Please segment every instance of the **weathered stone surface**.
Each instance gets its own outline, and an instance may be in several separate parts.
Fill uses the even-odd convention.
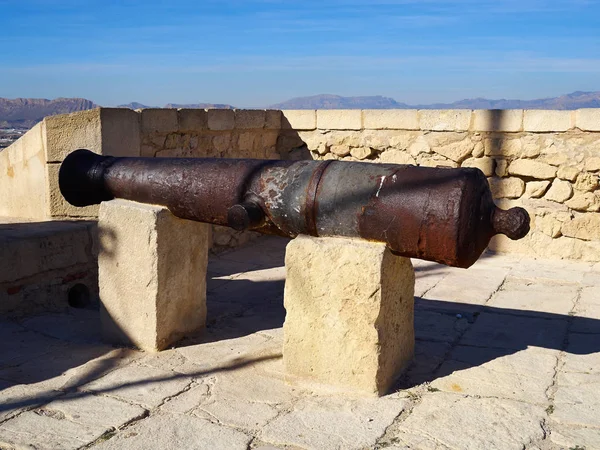
[[[208,124],[207,111],[203,109],[178,109],[178,122],[180,131],[194,132],[206,130],[208,128]],[[171,131],[176,131],[174,130],[168,130]]]
[[[561,165],[558,170],[557,173],[557,177],[561,179],[571,181],[571,182],[575,181],[577,177],[579,174],[579,170],[575,167],[568,166],[564,165]]]
[[[220,131],[225,130],[230,130],[234,129],[235,125],[235,114],[234,110],[226,109],[208,109],[207,112],[207,119],[209,131],[210,130]]]
[[[491,138],[485,138],[484,143],[485,155],[489,156],[512,157],[520,156],[523,148],[522,141],[519,139],[503,137],[493,137]]]
[[[521,137],[522,148],[521,152],[520,157],[527,158],[535,158],[539,156],[542,150],[542,146],[540,143],[540,135],[531,134],[529,135],[525,135]]]
[[[101,138],[102,154],[107,155],[116,156],[135,157],[141,155],[141,114],[126,108],[100,108]],[[71,150],[78,148],[88,148],[86,147],[73,147]]]
[[[424,136],[418,136],[414,142],[409,146],[408,151],[413,157],[423,153],[427,154],[433,152],[427,140]]]
[[[573,220],[564,223],[561,229],[563,235],[585,240],[600,240],[600,213],[590,213],[575,217]]]
[[[166,398],[174,396],[183,391],[190,385],[191,381],[184,378],[171,371],[153,368],[134,364],[111,372],[105,376],[81,386],[80,390],[100,395],[108,394],[113,397],[142,406],[148,409],[156,407],[162,403]]]
[[[519,198],[525,191],[525,183],[519,178],[513,177],[508,178],[491,178],[489,182],[493,197],[496,198]]]
[[[336,238],[320,239],[300,236],[289,243],[286,252],[286,278],[284,304],[287,312],[284,327],[285,340],[283,354],[287,374],[301,379],[379,394],[384,394],[413,356],[414,348],[413,308],[414,274],[410,260],[393,256],[383,244]]]
[[[482,141],[476,141],[475,144],[472,154],[473,158],[480,158],[484,156],[485,152],[484,145]]]
[[[141,110],[141,130],[143,134],[176,132],[178,129],[178,112],[176,109],[156,108],[150,108]]]
[[[406,406],[406,401],[393,399],[365,400],[351,400],[339,397],[309,398],[303,399],[296,404],[291,412],[282,415],[267,425],[262,431],[260,436],[263,441],[278,445],[289,445],[305,448],[328,450],[343,449],[361,449],[371,446]]]
[[[499,450],[512,449],[521,449],[529,442],[543,438],[545,433],[540,424],[545,417],[544,408],[510,400],[487,398],[464,397],[454,394],[438,392],[425,395],[422,401],[400,426],[400,433],[394,436],[396,442],[412,448],[435,449],[441,448],[464,449],[495,449]],[[492,428],[489,424],[496,424]]]
[[[417,110],[404,110],[397,109],[393,110],[362,110],[364,129],[388,129],[411,130],[419,130],[419,119]]]
[[[600,109],[596,108],[591,109],[580,109],[576,111],[576,125],[580,130],[589,131],[600,131]]]
[[[469,129],[471,118],[471,110],[420,110],[420,126],[421,130],[446,131],[466,131]]]
[[[404,164],[409,164],[416,165],[416,161],[411,155],[406,152],[401,151],[392,149],[382,152],[378,160],[378,161],[383,163]]]
[[[572,198],[564,204],[570,208],[577,211],[584,211],[596,212],[600,211],[600,197],[598,194],[590,192],[580,193],[582,192],[576,192]]]
[[[526,196],[533,198],[539,198],[543,196],[550,185],[550,181],[545,180],[543,181],[531,181],[526,183],[526,187],[525,192]]]
[[[573,188],[570,182],[558,179],[555,179],[549,189],[544,198],[551,201],[562,203],[571,198],[573,194]]]
[[[506,132],[518,132],[522,130],[523,120],[523,110],[515,109],[517,110],[473,110],[473,120],[472,131],[493,132],[491,131]]]
[[[561,234],[561,230],[562,222],[558,220],[550,214],[542,216],[536,217],[535,220],[534,228],[549,236],[553,238],[559,237]]]
[[[564,153],[552,153],[548,154],[543,154],[540,159],[543,162],[556,166],[560,166],[565,164],[569,161],[569,157]]]
[[[265,110],[265,129],[272,130],[278,130],[282,128],[282,111],[278,110]]]
[[[316,110],[284,110],[282,113],[282,128],[286,129],[303,130],[313,130],[317,128],[316,114]]]
[[[513,175],[524,176],[539,179],[550,179],[555,177],[557,172],[557,168],[547,164],[532,160],[518,159],[510,163],[508,167],[508,172]]]
[[[585,170],[591,172],[600,171],[600,157],[590,157],[585,159]]]
[[[550,440],[561,448],[572,449],[589,449],[600,448],[600,431],[595,428],[582,428],[574,426],[573,427],[556,424],[551,424],[551,429]]]
[[[44,162],[62,162],[66,156],[75,149],[82,148],[101,154],[102,150],[101,127],[101,108],[91,110],[78,112],[73,114],[51,116],[44,118],[44,125],[42,129],[42,139],[45,143],[46,160]],[[175,114],[175,127],[177,126],[176,121],[176,111]],[[144,123],[142,119],[142,130]]]
[[[204,326],[206,315],[206,289],[205,278],[209,240],[209,230],[208,225],[176,218],[165,208],[121,200],[103,203],[100,209],[99,232],[101,251],[99,255],[99,281],[102,304],[101,313],[103,332],[107,341],[119,343],[130,343],[147,350],[161,350],[185,336],[200,331]]]
[[[235,110],[235,128],[240,129],[263,129],[265,125],[265,120],[266,114],[265,110]]]
[[[537,316],[541,312],[551,313],[567,317],[569,313],[572,309],[578,296],[578,284],[565,282],[558,285],[552,282],[531,281],[531,279],[524,279],[508,277],[502,287],[490,300],[487,304],[491,306],[508,308],[514,310],[512,313],[516,314]]]
[[[330,148],[330,152],[337,156],[342,157],[346,156],[350,154],[350,147],[346,145],[332,145]]]
[[[203,419],[182,415],[174,416],[160,415],[155,415],[119,432],[113,437],[95,446],[101,450],[120,449],[137,450],[144,450],[152,448],[190,450],[208,448],[216,450],[246,450],[250,442],[250,437],[238,431],[215,424]]]
[[[593,191],[599,187],[600,181],[600,177],[596,174],[589,173],[585,172],[581,172],[578,176],[574,186],[578,190],[582,191],[589,192]]]
[[[566,131],[573,127],[571,111],[547,110],[524,110],[524,116],[523,127],[524,131],[541,132],[553,132]]]
[[[496,164],[495,173],[498,177],[504,177],[508,175],[508,161],[504,159],[497,159],[495,160]]]
[[[469,158],[462,162],[461,167],[472,167],[480,169],[486,177],[491,177],[494,173],[495,164],[493,159],[488,157],[484,157],[480,158]]]
[[[317,110],[317,128],[331,130],[358,130],[362,129],[362,114],[361,110]]]
[[[586,426],[596,428],[600,428],[600,418],[597,413],[600,406],[600,373],[561,373],[558,378],[558,387],[554,396],[554,410],[551,416],[553,420],[562,424]]]
[[[351,149],[350,153],[353,157],[358,159],[361,160],[368,158],[372,153],[372,149],[369,147],[357,147]]]
[[[433,148],[434,152],[444,156],[449,159],[458,163],[462,162],[464,160],[471,155],[474,147],[474,143],[469,139],[464,139],[464,140],[454,143],[449,144],[444,146]]]
[[[546,391],[552,384],[555,371],[556,362],[559,352],[535,348],[513,353],[491,348],[483,348],[458,346],[452,352],[449,357],[439,369],[440,376],[431,383],[431,387],[450,393],[460,393],[471,396],[496,397],[543,405],[547,400]]]

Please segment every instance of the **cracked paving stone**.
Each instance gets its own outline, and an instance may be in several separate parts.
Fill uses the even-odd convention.
[[[283,380],[272,377],[268,377],[252,369],[245,369],[216,375],[214,385],[211,390],[211,396],[195,410],[194,414],[207,419],[215,418],[222,424],[249,430],[259,429],[279,414],[279,406],[288,407],[300,391],[287,385]]]
[[[346,399],[338,397],[329,397],[324,397],[303,398],[295,404],[293,410],[278,417],[263,428],[259,436],[260,440],[269,444],[296,446],[306,449],[316,449],[320,450],[339,449],[351,450],[373,445],[393,421],[404,409],[409,402],[402,399]]]
[[[600,373],[600,341],[595,335],[571,333],[568,336],[568,344],[563,357],[563,365],[561,370],[565,372],[578,372],[586,374]]]
[[[54,390],[56,383],[47,381],[37,383],[25,385],[24,384],[10,385],[5,388],[0,390],[0,421],[5,420],[24,410],[33,408],[49,402],[62,395],[64,393]]]
[[[82,386],[81,390],[118,398],[127,401],[149,408],[154,408],[160,404],[166,399],[175,395],[183,390],[190,384],[189,378],[180,374],[144,366],[131,365],[124,368],[118,369],[99,379]]]
[[[551,417],[553,421],[563,424],[572,425],[579,425],[589,427],[600,428],[600,373],[593,374],[575,373],[560,373],[557,382],[557,388],[554,397],[554,408]]]
[[[420,341],[415,341],[415,355],[413,360],[406,372],[402,375],[400,385],[411,387],[431,380],[434,376],[434,371],[443,361],[451,346],[447,343],[442,342]]]
[[[600,449],[600,429],[576,427],[570,427],[552,424],[549,440],[556,444],[562,449],[585,449],[587,450]]]
[[[521,260],[518,264],[514,264],[511,268],[509,274],[512,277],[534,280],[541,282],[548,282],[563,285],[566,283],[581,283],[585,274],[591,270],[591,264],[583,262],[569,261],[567,269],[563,261],[543,260],[526,259]]]
[[[503,285],[501,290],[495,293],[486,306],[512,309],[512,314],[537,315],[541,312],[564,315],[568,315],[577,300],[579,287],[577,284],[559,284],[519,278],[508,277]]]
[[[446,307],[449,309],[464,309],[469,307],[466,305],[482,305],[487,302],[490,297],[502,284],[509,269],[498,269],[494,270],[490,269],[483,270],[470,268],[469,270],[458,272],[453,272],[443,279],[424,296],[424,298],[436,301],[447,303]],[[473,283],[474,278],[478,280],[478,283]],[[457,299],[460,299],[460,303],[456,303]]]
[[[468,329],[459,342],[461,345],[502,348],[520,350],[533,346],[554,349],[561,349],[568,325],[567,316],[562,319],[549,319],[545,317],[563,317],[543,314],[539,317],[517,316],[510,314],[500,314],[485,312],[479,316],[474,324]],[[495,311],[514,311],[494,308]]]
[[[60,398],[38,409],[26,412],[0,425],[0,443],[20,447],[28,447],[38,449],[74,449],[94,441],[111,429],[116,428],[142,415],[145,411],[141,408],[114,399],[77,394]]]
[[[207,384],[197,384],[192,386],[189,390],[183,392],[175,397],[168,399],[160,406],[160,410],[167,413],[178,414],[187,414],[195,409],[209,397],[210,393],[210,386]]]
[[[543,438],[545,434],[541,424],[546,415],[542,407],[509,400],[499,399],[466,397],[450,393],[437,392],[425,394],[421,403],[416,406],[391,439],[394,444],[406,446],[417,449],[430,449],[499,450],[522,449],[529,443]]]
[[[579,302],[578,303],[575,308],[575,317],[574,317],[570,328],[570,332],[575,333],[579,333],[600,334],[600,297],[597,287],[587,287],[582,290]]]
[[[532,347],[521,351],[516,352],[477,347],[458,346],[453,350],[448,359],[440,368],[437,379],[430,383],[432,387],[446,392],[463,393],[469,395],[487,397],[497,397],[541,404],[547,403],[546,389],[552,385],[559,351]]]
[[[119,450],[123,449],[132,450],[164,449],[191,450],[203,449],[220,450],[246,450],[251,440],[250,437],[238,431],[215,424],[200,418],[183,415],[156,414],[118,432],[114,437],[95,446],[94,449],[103,450]]]
[[[455,341],[468,325],[466,318],[459,318],[454,314],[444,314],[433,311],[420,309],[415,309],[414,326],[416,339],[428,341],[432,341],[451,342]]]
[[[33,331],[65,341],[72,343],[87,343],[96,344],[101,343],[100,315],[98,310],[78,309],[72,309],[67,313],[38,315],[27,319],[22,322],[22,325],[29,330]]]

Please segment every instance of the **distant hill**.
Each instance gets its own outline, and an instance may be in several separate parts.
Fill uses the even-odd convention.
[[[30,99],[26,98],[8,99],[0,98],[0,127],[11,127],[30,128],[46,116],[67,113],[95,108],[97,105],[88,100],[79,98],[58,98],[53,100],[43,99]]]
[[[416,109],[545,109],[568,110],[583,108],[600,108],[600,92],[583,92],[579,91],[558,97],[533,100],[491,100],[482,98],[466,99],[451,103],[441,103],[425,105],[412,105],[398,102],[390,97],[376,96],[346,97],[328,94],[296,98],[280,103],[268,106],[272,109]],[[29,128],[47,116],[52,115],[70,113],[94,108],[98,106],[92,101],[80,98],[59,98],[54,100],[21,98],[13,99],[0,98],[0,128],[14,127],[21,128]],[[168,103],[164,108],[198,108],[235,109],[233,105],[204,103],[184,104]],[[141,109],[151,107],[137,102],[132,102],[118,106],[133,109]]]
[[[389,97],[377,96],[345,97],[328,94],[323,94],[314,96],[294,98],[281,103],[272,105],[268,108],[277,109],[404,109],[411,108],[408,104],[400,103]]]
[[[411,105],[398,102],[391,98],[379,96],[353,97],[345,97],[327,94],[296,98],[280,103],[272,105],[268,108],[281,109],[545,109],[568,110],[583,108],[600,108],[600,92],[578,92],[573,93],[553,98],[530,100],[509,100],[505,99],[495,100],[480,98],[462,100],[451,103],[442,103],[423,105]]]

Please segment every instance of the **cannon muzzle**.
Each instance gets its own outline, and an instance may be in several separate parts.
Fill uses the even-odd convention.
[[[240,159],[160,158],[120,158],[98,155],[86,150],[76,150],[65,159],[59,172],[59,185],[65,200],[76,206],[86,206],[117,198],[166,206],[175,215],[181,218],[232,227],[237,230],[248,230],[291,237],[299,235],[353,237],[382,242],[398,255],[440,262],[447,265],[466,268],[473,264],[486,248],[492,236],[501,232],[512,239],[520,239],[529,232],[529,214],[521,207],[505,211],[495,206],[486,177],[479,169],[469,168],[454,169],[419,167],[404,165],[333,161],[285,161]]]

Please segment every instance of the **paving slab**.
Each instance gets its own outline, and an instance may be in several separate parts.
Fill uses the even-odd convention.
[[[490,450],[494,449],[503,450],[513,449],[520,450],[533,441],[544,438],[542,423],[546,415],[542,407],[501,399],[465,397],[460,395],[440,392],[433,392],[425,395],[421,401],[401,425],[397,433],[390,440],[396,444],[396,448],[439,449]]]
[[[92,448],[100,450],[119,450],[123,449],[132,450],[165,449],[190,450],[204,449],[219,450],[247,450],[251,437],[236,430],[215,424],[200,418],[182,415],[173,416],[161,414],[157,414],[122,430],[109,439]]]
[[[381,398],[363,398],[302,384],[286,385],[281,353],[285,312],[283,305],[285,239],[260,238],[246,246],[213,256],[209,265],[208,326],[202,335],[192,336],[156,355],[102,344],[97,326],[98,311],[87,310],[20,318],[19,322],[0,318],[0,448],[118,448],[339,449],[363,448],[444,449],[501,449],[554,450],[558,448],[599,448],[600,385],[600,297],[597,293],[600,265],[565,261],[555,262],[487,253],[467,271],[413,259],[416,275],[415,329],[417,337],[414,360],[390,394]]]

